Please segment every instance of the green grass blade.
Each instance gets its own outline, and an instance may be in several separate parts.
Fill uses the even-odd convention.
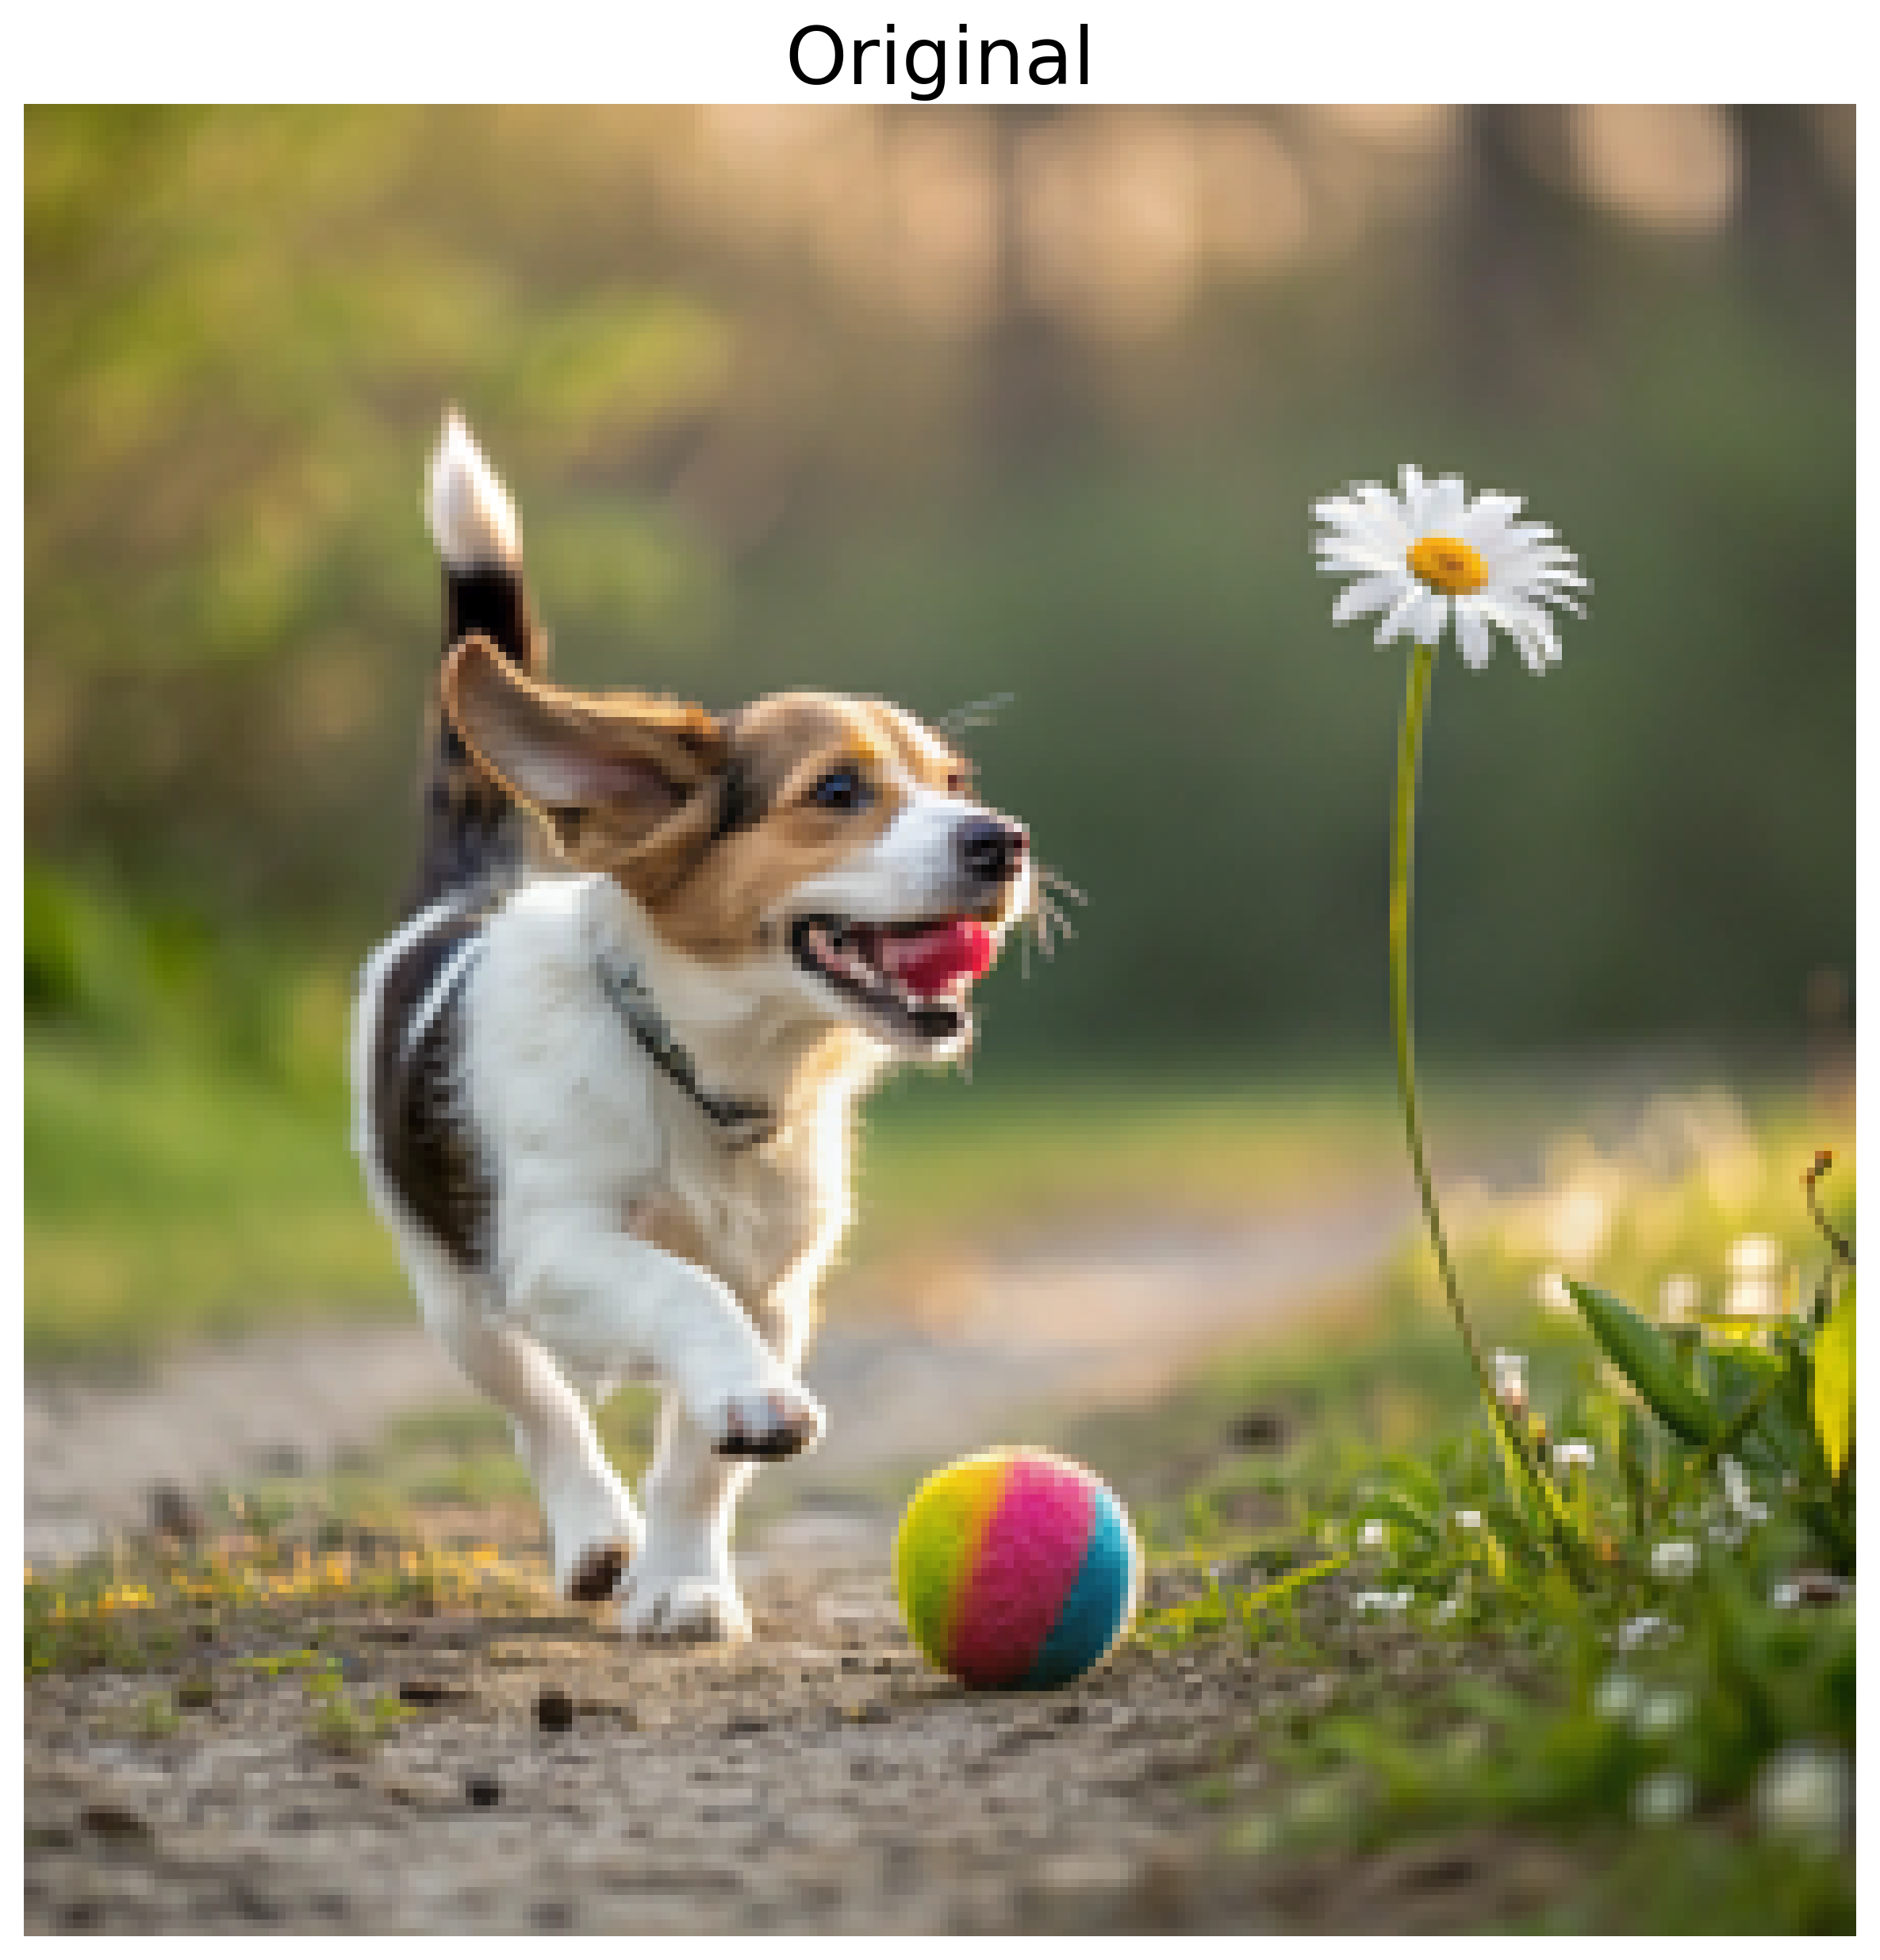
[[[1855,1285],[1851,1276],[1815,1341],[1813,1352],[1812,1413],[1831,1475],[1839,1480],[1851,1442],[1855,1398]]]
[[[1696,1448],[1713,1442],[1721,1426],[1721,1417],[1686,1379],[1669,1344],[1656,1330],[1610,1294],[1570,1279],[1565,1285],[1602,1348],[1659,1419],[1683,1441]]]

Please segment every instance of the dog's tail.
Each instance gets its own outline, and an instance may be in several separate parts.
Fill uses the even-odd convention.
[[[513,504],[456,410],[448,412],[430,467],[425,503],[427,521],[442,560],[445,589],[443,650],[446,653],[467,634],[481,633],[522,671],[539,677],[547,667],[547,640],[533,614],[523,574],[520,533]],[[521,869],[529,855],[534,827],[504,788],[481,770],[448,717],[434,699],[424,768],[424,812],[420,869],[406,910],[413,913],[448,895],[486,891]]]

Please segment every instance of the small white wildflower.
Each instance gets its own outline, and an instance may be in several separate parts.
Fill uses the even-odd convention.
[[[1533,1284],[1534,1295],[1538,1304],[1548,1311],[1562,1314],[1573,1314],[1576,1310],[1563,1276],[1558,1271],[1547,1270],[1537,1275]]]
[[[1465,1602],[1462,1595],[1459,1593],[1451,1594],[1437,1603],[1432,1610],[1432,1618],[1437,1624],[1445,1624],[1455,1617],[1462,1609]]]
[[[1650,1556],[1650,1570],[1656,1578],[1680,1580],[1690,1578],[1696,1569],[1698,1555],[1696,1545],[1688,1540],[1667,1540],[1654,1547]]]
[[[1781,1315],[1785,1310],[1782,1283],[1774,1275],[1754,1275],[1738,1278],[1730,1282],[1724,1302],[1724,1311],[1730,1316],[1755,1319],[1769,1319]]]
[[[1561,1441],[1555,1446],[1552,1454],[1556,1467],[1564,1469],[1571,1467],[1590,1467],[1594,1460],[1594,1452],[1591,1444],[1582,1439],[1570,1439]]]
[[[1547,1230],[1552,1254],[1565,1265],[1583,1268],[1598,1255],[1610,1230],[1610,1213],[1606,1200],[1599,1191],[1584,1183],[1571,1185],[1552,1199],[1547,1218]]]
[[[1354,484],[1346,494],[1322,498],[1314,505],[1314,516],[1326,528],[1314,539],[1321,571],[1353,579],[1337,598],[1333,617],[1338,624],[1375,612],[1385,615],[1376,638],[1382,645],[1403,634],[1433,650],[1452,621],[1463,657],[1470,667],[1481,668],[1491,656],[1493,627],[1510,635],[1530,669],[1539,673],[1560,658],[1560,649],[1550,608],[1583,609],[1575,593],[1588,587],[1573,558],[1542,524],[1516,521],[1523,500],[1491,490],[1471,500],[1460,477],[1425,481],[1416,466],[1404,465],[1397,495],[1376,483]]]
[[[1675,1634],[1676,1628],[1663,1615],[1648,1613],[1635,1618],[1620,1628],[1614,1637],[1614,1643],[1621,1651],[1629,1651],[1654,1640]]]
[[[1669,1733],[1683,1721],[1689,1710],[1689,1697],[1679,1690],[1666,1689],[1652,1691],[1640,1700],[1635,1717],[1635,1727],[1640,1736],[1659,1736]]]
[[[1614,1723],[1629,1720],[1639,1704],[1641,1692],[1639,1683],[1633,1677],[1617,1669],[1603,1678],[1594,1695],[1594,1709],[1603,1719]]]
[[[1352,1595],[1350,1603],[1354,1610],[1359,1612],[1402,1612],[1411,1604],[1413,1594],[1409,1588],[1398,1590],[1364,1590]]]
[[[1459,1509],[1454,1513],[1454,1522],[1458,1528],[1466,1530],[1480,1529],[1483,1523],[1482,1513],[1478,1510],[1472,1509]]]
[[[1767,1828],[1785,1834],[1819,1839],[1835,1837],[1845,1828],[1850,1812],[1851,1778],[1848,1762],[1844,1752],[1809,1740],[1787,1744],[1769,1759],[1759,1775],[1756,1798],[1759,1812]]]
[[[1782,1270],[1784,1260],[1782,1248],[1774,1239],[1763,1235],[1750,1235],[1736,1240],[1730,1248],[1726,1260],[1732,1276],[1725,1301],[1725,1310],[1730,1315],[1766,1318],[1778,1314],[1783,1310]]]
[[[1494,1391],[1498,1398],[1525,1400],[1526,1393],[1525,1375],[1527,1363],[1525,1355],[1513,1351],[1497,1350],[1493,1357]]]
[[[1773,1272],[1780,1266],[1783,1256],[1782,1246],[1773,1237],[1760,1234],[1744,1236],[1734,1241],[1728,1249],[1725,1261],[1732,1274],[1748,1275]]]
[[[1662,1283],[1659,1293],[1659,1311],[1662,1320],[1675,1324],[1695,1320],[1702,1310],[1702,1290],[1698,1279],[1690,1274],[1679,1272],[1667,1276]]]
[[[1770,1514],[1767,1508],[1755,1499],[1741,1466],[1734,1458],[1726,1456],[1719,1459],[1719,1470],[1722,1479],[1726,1502],[1736,1517],[1746,1523],[1766,1522]]]
[[[1690,1810],[1695,1792],[1690,1777],[1682,1771],[1665,1768],[1643,1778],[1633,1791],[1632,1806],[1634,1816],[1643,1824],[1661,1824],[1675,1821]]]
[[[1387,1534],[1385,1521],[1374,1518],[1364,1521],[1360,1531],[1360,1543],[1364,1548],[1381,1548],[1386,1544]]]

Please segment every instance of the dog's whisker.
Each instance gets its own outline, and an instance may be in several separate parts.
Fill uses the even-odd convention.
[[[1038,902],[1038,916],[1068,938],[1076,938],[1076,931],[1066,916],[1048,894],[1040,893]]]
[[[996,715],[1015,700],[1015,696],[1010,692],[1003,692],[954,709],[938,717],[934,724],[940,732],[950,737],[974,728],[989,725]]]
[[[1080,904],[1088,904],[1088,895],[1057,869],[1041,862],[1037,865],[1035,874],[1039,881],[1059,896]]]

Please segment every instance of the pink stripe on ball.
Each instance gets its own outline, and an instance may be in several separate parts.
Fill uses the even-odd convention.
[[[949,1659],[953,1671],[970,1686],[993,1686],[1017,1679],[1029,1668],[1056,1621],[1085,1558],[1095,1507],[1094,1491],[1084,1479],[1039,1454],[1016,1457],[1009,1464],[1004,1487],[983,1536],[953,1623]]]

